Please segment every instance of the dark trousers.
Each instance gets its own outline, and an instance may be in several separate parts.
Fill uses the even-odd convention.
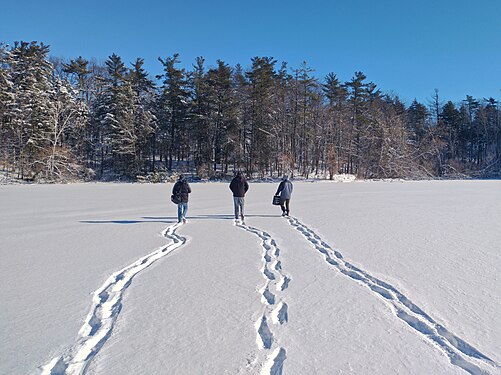
[[[283,214],[284,213],[288,214],[289,212],[289,207],[290,199],[281,199],[280,203]]]

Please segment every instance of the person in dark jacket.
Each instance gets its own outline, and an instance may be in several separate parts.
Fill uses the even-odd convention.
[[[178,179],[173,188],[172,193],[174,196],[178,197],[179,201],[178,206],[178,222],[181,223],[181,222],[185,223],[187,222],[186,217],[188,206],[189,194],[191,193],[191,189],[185,177],[181,174]]]
[[[293,189],[293,183],[289,180],[287,175],[284,175],[275,195],[280,195],[280,204],[282,211],[282,216],[289,216],[289,210],[290,201]]]
[[[232,180],[229,187],[233,194],[234,204],[234,210],[235,220],[241,219],[243,223],[244,219],[244,211],[245,195],[249,188],[249,185],[245,178],[240,170]]]

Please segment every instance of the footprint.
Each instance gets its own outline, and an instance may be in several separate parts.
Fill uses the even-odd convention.
[[[289,223],[292,227],[299,231],[314,248],[325,255],[325,261],[343,274],[365,285],[376,294],[382,296],[389,304],[395,308],[394,313],[401,320],[433,342],[448,356],[451,363],[472,374],[485,374],[486,372],[464,358],[460,354],[483,361],[488,364],[497,368],[501,367],[478,350],[437,323],[426,313],[393,286],[371,275],[365,271],[344,260],[343,255],[325,242],[315,233],[294,218],[290,218]],[[337,260],[330,257],[332,253]],[[318,243],[322,244],[320,248]]]
[[[132,263],[128,266],[110,276],[99,289],[93,293],[91,309],[78,333],[79,336],[74,344],[67,350],[66,354],[52,359],[47,365],[43,366],[42,375],[51,375],[69,373],[83,373],[89,364],[111,335],[114,324],[122,309],[122,298],[125,291],[130,285],[134,277],[147,268],[156,261],[185,244],[187,239],[176,234],[177,224],[167,228],[162,232],[163,236],[170,240],[169,244]]]
[[[290,278],[284,275],[285,276],[282,276],[278,284],[277,283],[277,288],[279,291],[283,291],[288,288],[289,283],[291,280]]]
[[[286,352],[284,348],[279,347],[274,350],[272,354],[268,358],[268,359],[261,372],[261,375],[281,375],[283,370],[283,365],[286,358]]]
[[[267,303],[269,305],[274,305],[275,303],[275,295],[269,291],[269,289],[267,285],[262,292],[262,295],[263,303]]]
[[[263,359],[263,364],[259,373],[269,375],[281,374],[286,357],[284,348],[278,346],[267,357],[263,357],[266,353],[264,350],[272,349],[272,347],[278,345],[277,339],[274,335],[272,330],[273,326],[269,327],[269,321],[279,326],[288,322],[288,305],[283,301],[280,293],[287,289],[291,279],[283,271],[283,264],[279,258],[280,252],[275,240],[268,233],[249,226],[240,227],[250,232],[260,238],[264,261],[261,270],[266,280],[264,285],[259,291],[261,294],[261,301],[264,306],[264,311],[259,320],[254,324],[257,331],[257,337],[256,341],[259,349],[263,351],[258,357]],[[272,288],[278,292],[278,295],[271,292]],[[255,363],[261,362],[259,358]]]
[[[258,346],[262,349],[270,349],[273,341],[273,336],[268,326],[267,321],[265,316],[262,316],[258,321],[256,324],[258,336],[257,334],[257,340]]]
[[[280,302],[280,303],[273,312],[272,316],[273,322],[273,323],[278,324],[283,324],[287,322],[288,320],[288,306],[285,302]]]

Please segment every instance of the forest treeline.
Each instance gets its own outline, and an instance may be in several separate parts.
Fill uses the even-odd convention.
[[[197,58],[190,69],[180,68],[178,54],[159,59],[163,73],[153,78],[145,71],[141,57],[129,65],[114,53],[102,64],[80,57],[66,61],[49,56],[49,46],[35,42],[16,42],[12,46],[0,45],[0,167],[22,179],[52,181],[75,179],[123,179],[150,178],[175,171],[191,172],[202,178],[219,178],[240,169],[252,177],[276,176],[286,173],[308,177],[331,177],[339,173],[353,174],[360,178],[387,178],[486,177],[499,175],[501,170],[501,115],[498,101],[493,98],[476,99],[469,96],[457,104],[440,98],[438,90],[428,103],[413,102],[407,106],[395,95],[385,94],[361,72],[355,72],[350,81],[342,82],[334,72],[319,80],[305,62],[297,69],[268,57],[254,57],[247,68],[237,65],[233,67],[220,60],[210,67],[202,57]]]

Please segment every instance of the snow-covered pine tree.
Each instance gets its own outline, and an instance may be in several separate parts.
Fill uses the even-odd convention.
[[[95,119],[95,111],[98,97],[102,98],[102,93],[105,87],[106,67],[87,60],[81,57],[69,61],[69,63],[63,65],[64,71],[67,75],[73,87],[78,91],[79,101],[83,101],[85,107],[87,111],[87,119],[84,128],[78,128],[79,133],[78,135],[73,132],[75,136],[72,148],[76,149],[81,158],[89,168],[96,169],[100,166],[101,153],[102,147],[101,138],[101,127]]]
[[[52,90],[51,82],[52,66],[47,58],[49,50],[48,46],[34,42],[16,42],[10,52],[12,57],[11,65],[12,103],[8,112],[14,138],[14,162],[21,178],[36,178],[44,170],[43,163],[39,161],[46,155],[47,145],[45,136],[49,128],[50,118],[49,114],[52,104],[50,98]]]
[[[368,97],[369,83],[365,81],[367,77],[361,72],[356,72],[351,80],[344,84],[348,93],[348,111],[347,115],[350,120],[348,124],[348,130],[346,139],[347,161],[344,173],[358,174],[360,165],[360,159],[364,150],[362,148],[362,132],[369,122],[368,115]]]
[[[447,144],[448,151],[446,157],[449,159],[456,159],[457,156],[458,146],[461,134],[460,130],[460,115],[453,102],[449,101],[442,107],[441,116],[441,124],[443,128],[444,134],[450,140]]]
[[[148,159],[151,154],[152,161],[150,170],[154,170],[155,159],[152,136],[157,128],[157,119],[154,113],[154,109],[156,97],[155,84],[148,77],[148,73],[143,69],[144,60],[140,57],[132,64],[133,68],[129,72],[128,77],[133,93],[133,109],[134,119],[135,148],[134,173],[145,172],[148,170]]]
[[[121,59],[118,55],[114,54],[105,62],[107,73],[101,78],[102,84],[102,90],[98,95],[95,102],[94,118],[96,126],[99,130],[101,162],[101,178],[106,171],[116,173],[120,176],[133,174],[137,140],[134,130],[134,93],[130,82],[127,77],[128,71]],[[130,174],[128,171],[131,166]]]
[[[210,105],[209,96],[210,83],[204,66],[205,60],[203,57],[197,57],[192,72],[190,72],[188,81],[191,94],[191,106],[189,116],[191,127],[190,126],[193,142],[192,153],[194,158],[197,174],[201,177],[205,178],[211,176],[213,172],[211,166],[211,150],[209,122]]]
[[[246,157],[246,168],[249,174],[259,171],[262,176],[269,169],[272,151],[272,145],[270,137],[273,136],[271,132],[273,112],[272,100],[274,80],[276,74],[274,68],[276,61],[271,57],[254,57],[252,61],[251,69],[247,72],[247,77],[249,81],[251,110],[249,125],[249,136],[246,140],[248,143],[249,147]]]
[[[317,79],[312,75],[313,69],[308,66],[304,61],[299,68],[295,70],[292,82],[292,91],[294,104],[292,113],[293,129],[293,137],[295,141],[294,154],[295,165],[299,168],[299,172],[307,178],[311,172],[315,153],[313,149],[320,143],[316,136],[317,125],[316,116],[316,110],[318,105],[319,97],[318,89],[319,85]]]
[[[485,107],[487,119],[487,146],[488,150],[487,153],[488,157],[487,164],[488,165],[487,170],[499,170],[501,166],[501,113],[499,109],[500,102],[490,96],[489,98],[485,99]]]
[[[178,162],[189,157],[189,138],[188,125],[190,98],[188,89],[185,69],[179,69],[175,66],[180,62],[178,53],[172,56],[165,59],[159,58],[159,61],[163,64],[164,73],[156,78],[162,79],[161,93],[159,99],[158,107],[159,129],[157,138],[160,144],[160,151],[163,155],[165,159],[166,167],[172,171],[174,158],[176,158]]]
[[[8,116],[9,109],[12,107],[12,84],[10,67],[11,61],[11,55],[6,46],[0,43],[0,160],[3,164],[3,169],[8,171],[11,168],[13,160],[10,158],[13,154],[13,140],[12,128],[10,125],[10,116]]]
[[[71,84],[76,87],[79,93],[79,96],[89,104],[91,97],[90,83],[89,76],[92,72],[89,68],[89,61],[79,56],[78,58],[70,60],[69,63],[63,65],[64,71],[69,74],[72,79]]]
[[[344,121],[344,113],[346,105],[347,95],[346,89],[341,83],[335,73],[329,73],[325,78],[325,82],[322,87],[325,96],[327,100],[327,108],[328,114],[327,119],[328,123],[326,127],[327,130],[326,135],[327,140],[326,149],[326,162],[330,180],[342,169],[343,165],[346,165],[346,156],[345,147],[343,147],[344,134],[347,132],[346,127],[346,121]]]
[[[291,108],[290,91],[292,78],[288,71],[288,67],[286,62],[282,62],[281,66],[277,73],[273,90],[274,90],[274,106],[272,125],[272,133],[274,136],[274,145],[275,155],[273,160],[275,173],[280,176],[285,173],[289,173],[294,170],[294,161],[292,149],[293,143],[291,128]]]
[[[96,81],[98,83],[95,98],[92,103],[91,117],[92,139],[91,144],[95,158],[94,163],[95,167],[99,167],[98,172],[98,178],[102,179],[111,172],[111,147],[112,123],[116,122],[116,108],[114,100],[113,89],[114,82],[110,73],[107,68],[97,76]],[[118,81],[114,84],[118,85]]]
[[[236,157],[235,152],[237,148],[239,134],[238,129],[237,109],[232,82],[232,70],[230,66],[226,64],[221,60],[217,60],[217,68],[210,69],[207,76],[210,84],[209,96],[210,108],[209,123],[211,147],[212,151],[213,170],[217,171],[218,165],[220,165],[224,174],[228,173],[228,167],[231,161],[235,162]]]
[[[248,159],[251,136],[250,120],[251,114],[251,104],[249,99],[250,85],[243,68],[240,64],[237,64],[234,69],[232,79],[233,85],[233,94],[236,105],[237,126],[238,138],[236,146],[234,151],[235,155],[234,165],[234,169],[240,169],[248,166]]]

